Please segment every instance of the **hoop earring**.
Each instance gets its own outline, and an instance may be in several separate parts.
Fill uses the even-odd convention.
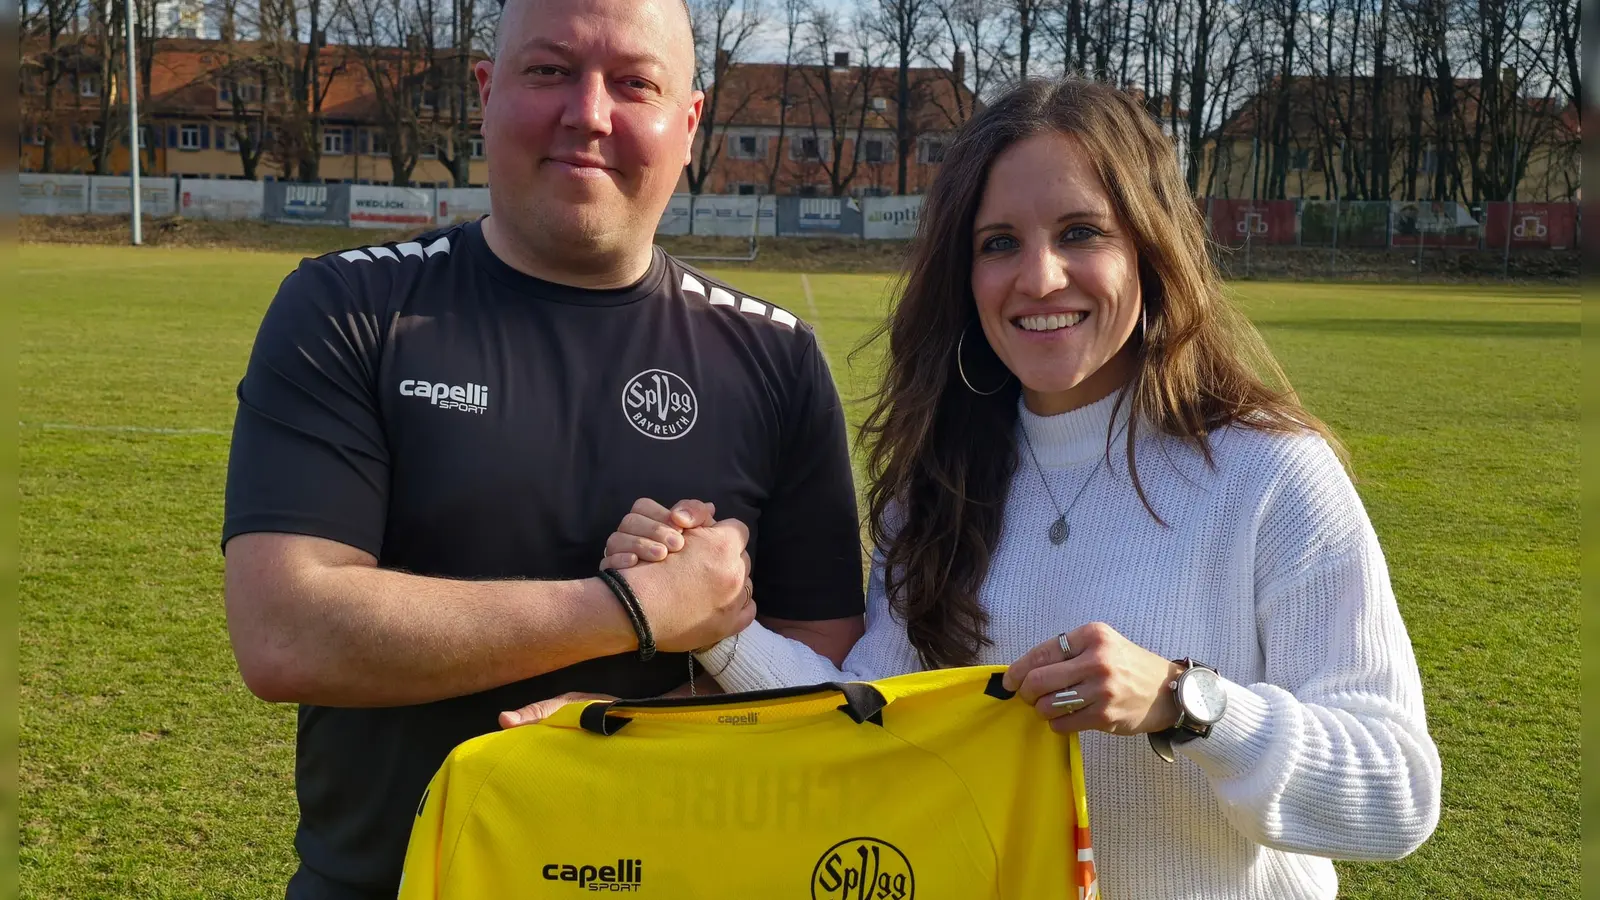
[[[988,392],[979,391],[972,385],[965,373],[962,359],[964,339],[968,329],[964,327],[958,340],[956,358],[959,376],[969,391],[979,396],[991,396],[1004,389],[1011,379],[1009,372],[999,386]]]
[[[1147,314],[1148,306],[1148,302],[1141,302],[1141,315],[1140,324],[1142,341],[1147,339],[1148,335]]]

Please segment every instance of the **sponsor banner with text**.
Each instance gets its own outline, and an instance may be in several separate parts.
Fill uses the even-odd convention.
[[[1502,202],[1485,203],[1484,243],[1486,248],[1505,248],[1508,237],[1511,249],[1567,249],[1576,246],[1577,218],[1577,204]]]
[[[435,221],[433,188],[407,188],[365,185],[351,185],[350,190],[349,224],[353,227],[388,229],[432,226]]]
[[[919,195],[864,198],[861,202],[863,211],[863,237],[870,239],[891,239],[908,240],[915,236],[924,197]]]
[[[131,178],[125,176],[89,176],[89,211],[94,214],[117,215],[130,215],[132,210]],[[177,211],[175,178],[156,176],[140,178],[141,215],[156,217],[173,215]]]
[[[349,225],[350,185],[309,184],[274,182],[264,185],[264,216],[268,221],[297,224]]]
[[[1209,204],[1212,236],[1219,245],[1230,247],[1243,247],[1247,242],[1254,244],[1293,245],[1297,241],[1295,200],[1270,200],[1258,201],[1235,199],[1212,199]]]
[[[73,174],[35,173],[18,173],[18,212],[23,215],[78,215],[87,214],[89,210],[89,176]]]

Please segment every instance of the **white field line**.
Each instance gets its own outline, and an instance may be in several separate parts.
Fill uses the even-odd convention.
[[[819,349],[825,350],[820,331],[820,314],[815,302],[813,293],[807,276],[802,272],[800,279],[808,309],[810,323],[817,340]]]
[[[107,433],[119,433],[176,436],[200,435],[231,436],[231,431],[202,428],[169,428],[121,425],[89,425],[65,423],[31,423],[18,421],[19,427],[25,429]]]

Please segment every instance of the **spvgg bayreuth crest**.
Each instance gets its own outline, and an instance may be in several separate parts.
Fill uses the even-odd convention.
[[[661,369],[648,369],[629,380],[622,393],[623,411],[629,422],[642,434],[660,440],[673,440],[683,436],[693,427],[697,419],[698,405],[694,392],[685,379],[671,372]]]
[[[870,837],[855,837],[835,844],[824,853],[814,868],[811,883],[811,897],[816,900],[915,900],[915,883],[912,868],[904,854],[890,843]]]

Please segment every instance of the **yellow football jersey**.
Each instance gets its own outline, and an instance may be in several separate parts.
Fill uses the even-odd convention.
[[[1098,897],[1077,735],[1059,736],[1001,686],[1002,667],[971,667],[919,673],[875,681],[706,697],[569,705],[539,724],[482,736],[457,746],[437,772],[417,808],[399,896],[403,900],[440,898],[575,898],[597,893],[663,898],[791,898],[815,900],[1081,900]]]

